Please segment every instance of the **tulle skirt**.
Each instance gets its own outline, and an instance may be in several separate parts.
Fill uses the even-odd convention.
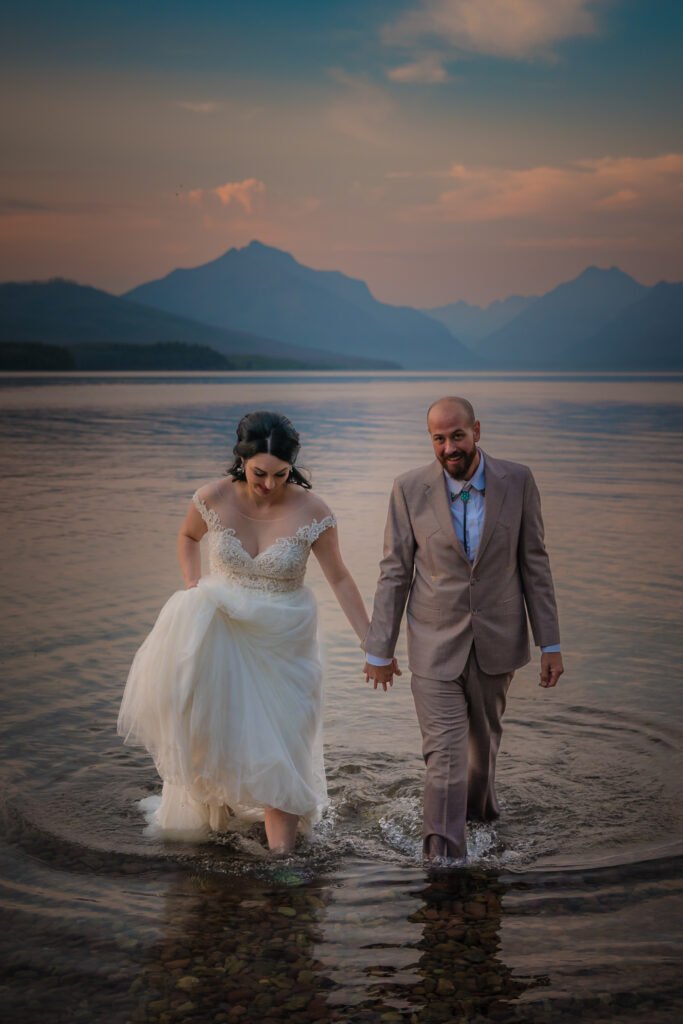
[[[118,730],[126,742],[147,748],[164,783],[161,799],[142,801],[152,831],[179,838],[225,827],[228,806],[240,816],[270,807],[299,815],[305,828],[317,821],[327,801],[322,751],[322,673],[318,648],[316,603],[310,590],[304,586],[288,593],[271,593],[243,588],[220,576],[203,577],[196,588],[175,593],[163,608],[153,628],[136,655],[129,674],[118,719]]]

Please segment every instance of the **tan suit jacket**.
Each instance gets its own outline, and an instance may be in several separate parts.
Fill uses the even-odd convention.
[[[539,493],[530,470],[521,464],[485,456],[485,517],[475,562],[471,565],[455,532],[442,467],[438,460],[400,476],[394,483],[385,531],[384,550],[371,623],[364,642],[364,650],[378,657],[392,658],[406,602],[409,667],[415,675],[449,681],[461,675],[473,644],[482,671],[492,675],[512,672],[530,660],[527,611],[537,646],[559,644],[559,625],[549,562],[545,547]]]

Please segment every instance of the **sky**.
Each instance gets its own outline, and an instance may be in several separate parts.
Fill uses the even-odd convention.
[[[484,305],[512,294],[542,294],[591,265],[619,267],[645,284],[683,279],[682,4],[677,0],[252,0],[250,4],[221,0],[27,1],[0,9],[0,280],[41,280],[59,275],[118,294],[176,268],[200,265],[255,239],[284,250],[309,267],[340,270],[365,281],[377,299],[399,305],[427,307],[463,300]]]

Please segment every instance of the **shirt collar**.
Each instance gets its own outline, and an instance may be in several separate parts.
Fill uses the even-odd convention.
[[[480,458],[478,467],[470,481],[460,480],[456,480],[450,476],[446,470],[443,471],[448,487],[453,494],[458,495],[467,482],[475,489],[481,492],[485,492],[485,464],[484,453],[479,449]]]

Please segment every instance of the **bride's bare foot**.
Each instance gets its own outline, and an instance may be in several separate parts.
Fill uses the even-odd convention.
[[[295,844],[299,818],[297,815],[274,808],[267,808],[265,812],[265,828],[270,852],[276,854],[289,854],[293,849]]]

